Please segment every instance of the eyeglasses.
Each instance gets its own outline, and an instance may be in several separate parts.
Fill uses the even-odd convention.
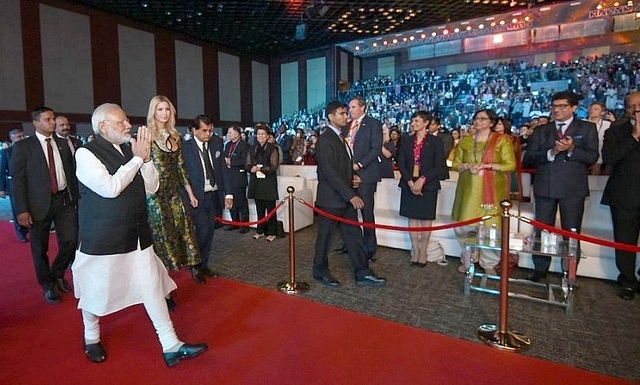
[[[551,108],[554,109],[559,109],[563,110],[571,106],[569,105],[571,104],[552,104]]]
[[[127,117],[126,119],[120,120],[114,120],[106,119],[103,121],[108,121],[113,122],[120,126],[124,126],[125,124],[129,124],[130,122],[130,121]]]

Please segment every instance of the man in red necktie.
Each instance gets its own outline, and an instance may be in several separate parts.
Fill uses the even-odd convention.
[[[45,107],[39,107],[31,113],[36,133],[14,145],[12,160],[12,174],[14,202],[19,224],[30,228],[31,249],[37,278],[45,293],[45,299],[50,303],[58,303],[61,299],[58,291],[62,293],[70,292],[71,288],[64,276],[65,270],[73,259],[77,244],[78,234],[77,202],[78,188],[73,156],[67,143],[55,136],[55,115],[52,109]],[[49,265],[48,251],[51,223],[55,225],[59,250],[53,264]]]

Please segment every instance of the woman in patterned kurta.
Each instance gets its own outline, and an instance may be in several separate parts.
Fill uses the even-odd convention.
[[[164,96],[155,96],[150,103],[147,119],[147,124],[152,131],[154,140],[151,149],[151,156],[160,178],[160,187],[156,194],[147,198],[149,220],[154,238],[154,250],[169,270],[177,270],[185,266],[191,267],[193,278],[199,283],[204,283],[204,279],[198,267],[201,260],[195,236],[194,227],[187,209],[187,203],[197,208],[198,202],[191,189],[187,174],[181,149],[181,136],[175,128],[175,109],[172,103]],[[190,202],[186,202],[182,188],[187,192]]]
[[[499,229],[501,225],[500,208],[500,201],[509,198],[509,174],[516,169],[515,153],[512,141],[505,135],[491,131],[498,121],[498,115],[492,110],[480,110],[474,114],[473,125],[476,130],[475,134],[462,138],[456,148],[452,168],[460,172],[452,212],[452,219],[456,221],[462,221],[490,214],[495,215],[484,223],[488,229],[494,223]],[[491,274],[495,274],[495,267],[499,261],[499,257],[487,250],[482,250],[480,257],[480,265]],[[455,229],[462,242],[470,229],[465,227]]]

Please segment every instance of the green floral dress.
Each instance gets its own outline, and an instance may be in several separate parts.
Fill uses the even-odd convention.
[[[151,149],[151,156],[159,175],[160,185],[157,193],[147,197],[148,214],[153,236],[153,244],[155,252],[169,270],[177,270],[184,266],[193,266],[199,264],[201,260],[196,240],[193,224],[186,205],[191,203],[186,201],[182,186],[189,184],[186,170],[181,150],[171,152],[161,149],[154,140]]]

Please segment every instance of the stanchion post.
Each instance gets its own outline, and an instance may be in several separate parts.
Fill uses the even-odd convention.
[[[295,245],[295,226],[294,203],[295,199],[293,195],[295,191],[294,186],[288,186],[287,189],[288,195],[287,199],[288,203],[289,233],[289,265],[290,269],[289,273],[290,277],[288,281],[282,281],[278,283],[278,290],[286,294],[297,294],[309,289],[309,285],[304,282],[296,282]]]
[[[501,250],[500,300],[500,306],[499,323],[497,326],[492,324],[485,324],[480,326],[477,331],[478,337],[491,346],[501,350],[512,351],[518,351],[523,350],[529,347],[531,342],[530,338],[516,331],[508,331],[509,268],[509,248],[510,216],[509,211],[512,206],[511,202],[507,200],[501,201],[502,215]]]

